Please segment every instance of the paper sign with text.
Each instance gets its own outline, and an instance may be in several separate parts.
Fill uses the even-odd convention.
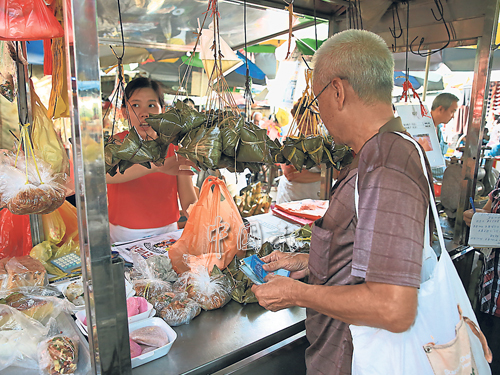
[[[495,248],[500,247],[500,214],[482,213],[475,213],[472,218],[469,237],[469,245],[476,247],[491,247]]]

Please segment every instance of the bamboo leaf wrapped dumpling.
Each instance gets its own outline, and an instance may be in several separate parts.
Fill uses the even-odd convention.
[[[130,130],[116,154],[121,160],[126,160],[138,164],[150,161],[158,160],[160,156],[160,149],[158,144],[155,140],[143,141],[140,137],[135,128],[131,128]]]
[[[192,108],[182,101],[178,100],[175,104],[175,108],[180,117],[181,121],[182,128],[179,135],[182,137],[190,131],[199,127],[206,121],[206,116],[203,114]]]
[[[222,139],[222,151],[225,155],[233,157],[236,156],[236,149],[240,140],[240,132],[243,127],[245,122],[243,117],[228,117],[219,123]]]
[[[222,149],[222,143],[220,130],[216,125],[215,127],[207,128],[203,127],[193,130],[186,135],[181,142],[181,146],[177,152],[191,160],[198,163],[200,166],[211,169],[216,169],[222,154],[221,147]]]
[[[307,136],[302,140],[302,144],[305,151],[308,155],[310,159],[314,161],[315,165],[320,165],[322,160],[324,147],[323,140],[323,136],[314,135],[310,135],[312,136]]]
[[[282,155],[300,172],[304,163],[305,158],[305,154],[295,145],[300,144],[301,140],[292,137],[288,137],[284,142],[283,147],[281,151]]]
[[[267,132],[265,129],[261,129],[250,123],[245,123],[241,130],[240,135],[241,139],[237,154],[236,160],[238,161],[250,163],[273,163],[266,140],[267,136]]]
[[[162,143],[167,144],[172,143],[177,144],[178,137],[183,127],[181,118],[178,112],[175,108],[171,108],[164,113],[154,115],[150,115],[145,121],[155,130],[159,137]]]

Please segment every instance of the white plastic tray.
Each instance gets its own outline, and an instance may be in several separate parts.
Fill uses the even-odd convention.
[[[147,303],[148,310],[144,312],[133,316],[128,318],[128,322],[129,324],[143,320],[152,317],[156,314],[156,310],[152,307],[154,306],[148,302]],[[76,324],[80,329],[84,335],[88,336],[87,326],[83,322],[86,316],[86,310],[81,310],[76,312],[75,317],[76,315]]]
[[[164,330],[167,335],[169,340],[168,344],[159,348],[131,359],[132,368],[134,368],[149,362],[166,355],[170,350],[173,344],[177,337],[176,333],[162,318],[153,317],[136,322],[129,325],[129,334],[138,329],[149,326],[155,326],[159,327]]]

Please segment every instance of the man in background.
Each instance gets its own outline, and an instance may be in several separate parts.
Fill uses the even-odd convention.
[[[445,155],[448,149],[448,144],[444,140],[443,133],[443,128],[454,116],[458,108],[458,104],[459,98],[453,94],[449,93],[440,93],[434,100],[432,104],[431,110],[431,114],[436,130],[441,149],[442,154]]]

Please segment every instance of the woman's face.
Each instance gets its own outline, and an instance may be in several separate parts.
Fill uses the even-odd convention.
[[[158,114],[162,112],[162,108],[159,102],[156,92],[150,88],[141,88],[134,91],[129,99],[126,103],[127,107],[126,109],[122,107],[124,117],[129,119],[131,126],[135,127],[139,134],[144,138],[148,135],[152,137],[156,138],[156,132],[146,123],[145,119],[151,114]]]

